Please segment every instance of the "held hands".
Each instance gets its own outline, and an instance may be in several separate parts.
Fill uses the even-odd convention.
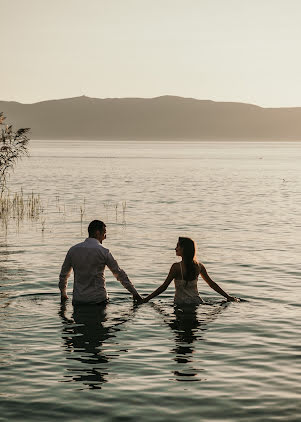
[[[133,297],[134,302],[136,302],[138,304],[142,304],[143,302],[143,298],[137,293],[138,294],[134,294]]]
[[[142,298],[138,293],[137,295],[133,295],[133,298],[134,302],[138,303],[136,304],[140,304],[147,303],[149,301],[148,296],[144,298]]]
[[[143,297],[143,302],[141,303],[147,303],[149,301],[148,296],[144,298]]]

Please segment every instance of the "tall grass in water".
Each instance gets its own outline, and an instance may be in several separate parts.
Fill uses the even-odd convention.
[[[14,193],[6,189],[0,196],[0,227],[4,228],[7,235],[8,224],[11,220],[15,221],[18,232],[23,221],[30,221],[38,223],[42,234],[50,227],[49,224],[55,224],[59,221],[65,220],[75,222],[74,218],[76,215],[76,222],[80,222],[80,229],[81,235],[86,229],[87,217],[95,218],[95,209],[91,210],[91,207],[87,209],[86,199],[84,198],[79,203],[76,201],[66,205],[64,201],[58,195],[49,198],[44,201],[41,200],[40,195],[33,192],[25,195],[22,189],[18,192]],[[109,201],[105,201],[103,204],[106,216],[104,216],[102,210],[98,208],[99,217],[108,223],[120,223],[125,226],[126,224],[126,217],[127,205],[126,201],[119,202]]]
[[[40,195],[33,193],[33,192],[25,198],[22,188],[20,192],[12,193],[9,191],[2,192],[0,195],[0,219],[3,225],[7,227],[8,220],[12,218],[16,220],[18,223],[24,219],[37,220],[39,219],[44,210],[41,202]]]
[[[84,201],[83,205],[80,205],[80,217],[81,231],[81,235],[82,233],[83,224],[83,220],[85,213],[85,199],[84,197]]]
[[[126,224],[126,222],[125,215],[127,206],[126,201],[123,201],[122,204],[122,210],[123,218],[122,223],[125,224]]]
[[[27,200],[27,214],[28,218],[33,219],[38,219],[43,211],[43,207],[40,199],[40,195],[39,194],[35,194],[32,192],[29,196]]]

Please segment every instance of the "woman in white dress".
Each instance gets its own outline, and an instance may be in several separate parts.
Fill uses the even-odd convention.
[[[192,239],[184,237],[179,237],[177,245],[175,249],[176,255],[182,257],[182,261],[178,263],[174,263],[171,267],[168,275],[163,284],[152,293],[142,300],[144,303],[159,295],[166,290],[170,283],[174,280],[175,286],[175,294],[174,301],[175,305],[196,305],[204,302],[203,301],[199,294],[197,284],[199,274],[207,283],[210,287],[229,301],[239,301],[239,299],[229,295],[216,283],[210,278],[203,264],[199,263],[196,259],[195,254],[196,248],[195,243]]]

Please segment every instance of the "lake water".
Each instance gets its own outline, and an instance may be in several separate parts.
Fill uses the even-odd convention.
[[[37,220],[9,221],[7,228],[2,225],[0,238],[1,386],[1,420],[51,421],[56,418],[75,421],[212,421],[301,421],[301,348],[300,343],[301,309],[300,303],[301,249],[301,143],[196,143],[85,142],[31,141],[31,157],[20,161],[10,179],[10,191],[23,190],[26,195],[33,191],[40,194],[44,209],[43,215]],[[171,264],[177,261],[174,250],[178,236],[191,236],[198,244],[198,260],[204,263],[210,276],[229,293],[244,298],[247,302],[225,304],[221,297],[200,280],[198,289],[207,304],[190,313],[174,309],[172,284],[161,296],[142,306],[133,306],[130,294],[106,271],[110,302],[105,310],[90,308],[74,313],[70,301],[61,307],[57,283],[61,264],[69,247],[85,238],[88,223],[96,217],[107,222],[107,239],[104,245],[110,249],[142,295],[148,294],[164,281]],[[72,276],[69,283],[69,294],[72,290]]]

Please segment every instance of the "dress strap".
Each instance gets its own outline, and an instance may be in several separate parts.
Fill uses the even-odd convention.
[[[180,266],[181,272],[182,280],[184,280],[183,277],[182,265],[181,264],[183,263],[180,262]]]

